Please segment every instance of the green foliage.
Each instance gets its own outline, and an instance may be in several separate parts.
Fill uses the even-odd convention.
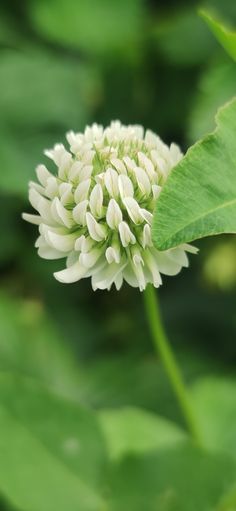
[[[202,17],[208,25],[218,40],[233,59],[236,60],[236,32],[231,30],[227,28],[218,20],[206,11],[202,10],[200,13]]]
[[[214,121],[215,115],[219,107],[230,100],[236,94],[236,68],[235,64],[225,59],[217,59],[205,70],[200,79],[197,93],[195,97],[188,125],[188,140],[191,142],[195,142],[214,129]]]
[[[158,48],[163,54],[167,60],[176,65],[187,66],[192,66],[203,62],[210,57],[215,47],[209,32],[200,19],[193,8],[189,7],[188,9],[178,9],[173,15],[165,17],[162,23],[157,22],[154,31],[153,30],[154,39],[158,44]]]
[[[236,232],[235,165],[235,147],[234,143],[236,127],[236,99],[220,110],[217,119],[217,128],[215,132],[193,146],[171,174],[157,204],[153,228],[153,239],[156,246],[162,250],[206,236],[224,233]]]
[[[127,3],[125,0],[121,0],[118,2],[111,2],[108,0],[101,0],[94,2],[90,0],[58,0],[42,0],[33,0],[30,4],[30,15],[33,23],[38,31],[50,39],[70,47],[74,47],[92,54],[106,54],[121,51],[135,43],[142,29],[143,4],[142,0],[132,0]],[[92,20],[96,20],[95,24]]]
[[[0,190],[20,194],[25,196],[27,192],[27,182],[34,177],[34,169],[37,163],[43,159],[43,150],[54,145],[56,138],[64,138],[66,131],[84,125],[91,107],[96,103],[96,93],[97,82],[96,73],[83,64],[74,62],[70,59],[60,58],[49,53],[32,49],[31,51],[20,52],[9,50],[0,55],[0,107],[1,113],[0,128],[1,142],[0,164],[4,171],[1,176],[0,183]]]
[[[96,424],[96,420],[91,413],[63,400],[50,392],[29,381],[13,376],[1,374],[0,382],[0,491],[15,505],[25,510],[64,510],[70,501],[70,510],[78,510],[78,502],[85,511],[97,510],[102,504],[95,488],[100,484],[106,461],[106,457],[102,437]]]
[[[162,448],[159,452],[147,454],[142,456],[130,456],[121,461],[115,468],[111,478],[112,495],[110,507],[111,511],[119,511],[126,508],[132,511],[152,511],[156,510],[165,511],[204,511],[218,511],[218,505],[224,495],[235,481],[235,462],[226,455],[216,453],[212,454],[195,448],[187,442],[173,448]]]
[[[225,451],[236,458],[236,381],[232,378],[208,377],[195,383],[192,390],[193,404],[198,416],[199,425],[203,434],[205,443],[212,449]]]
[[[110,410],[102,410],[98,415],[100,424],[105,434],[111,458],[115,460],[121,458],[127,454],[138,454],[146,451],[150,451],[168,446],[177,444],[185,438],[184,432],[172,423],[162,418],[155,415],[136,408],[127,408]]]
[[[29,300],[15,301],[7,295],[2,293],[0,296],[0,370],[5,371],[13,371],[20,374],[34,378],[38,381],[51,386],[62,395],[78,400],[79,388],[80,370],[73,356],[73,352],[67,347],[62,335],[44,311],[41,302],[34,300]]]

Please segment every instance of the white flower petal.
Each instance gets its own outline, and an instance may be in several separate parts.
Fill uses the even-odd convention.
[[[162,283],[161,275],[160,274],[157,260],[155,258],[151,252],[152,251],[146,250],[145,253],[145,263],[150,271],[152,276],[152,280],[154,287],[158,288]]]
[[[38,253],[41,258],[50,260],[63,258],[65,257],[65,253],[61,252],[54,248],[48,245],[43,236],[39,236],[35,243],[35,247],[39,248],[38,249]]]
[[[123,276],[122,272],[119,272],[115,279],[114,280],[114,284],[118,292],[121,288],[123,283]]]
[[[108,206],[106,215],[106,219],[108,226],[112,229],[117,229],[121,221],[122,223],[122,212],[118,204],[115,199],[110,199]]]
[[[79,204],[77,203],[84,201],[86,198],[87,200],[89,190],[91,183],[91,179],[87,179],[87,180],[82,181],[77,187],[74,193],[74,198],[76,203]]]
[[[29,183],[29,187],[32,189],[36,190],[41,196],[44,196],[45,195],[45,191],[44,187],[40,185],[40,184],[33,181],[30,181]]]
[[[52,202],[51,205],[51,213],[55,221],[62,225],[64,225],[70,229],[73,225],[73,221],[71,212],[66,209],[61,203],[58,197],[55,197]]]
[[[47,181],[47,183],[45,189],[45,195],[51,199],[52,199],[59,194],[59,190],[58,181],[55,176],[50,176]]]
[[[85,277],[88,271],[88,269],[82,266],[78,259],[72,266],[71,266],[61,271],[57,272],[54,273],[54,276],[59,282],[64,283],[73,283]]]
[[[78,160],[74,161],[70,168],[68,176],[69,178],[72,182],[79,181],[79,173],[82,167],[83,167],[83,163],[80,161],[76,161]],[[90,177],[89,175],[88,177]]]
[[[80,254],[80,262],[84,267],[89,268],[93,267],[101,256],[103,252],[102,252],[101,248],[96,248],[96,247],[89,252],[84,252]]]
[[[151,225],[153,220],[153,214],[145,209],[143,208],[140,209],[140,214],[143,219]]]
[[[81,251],[83,242],[85,240],[85,236],[83,235],[82,235],[78,237],[75,242],[74,246],[74,250],[77,251]]]
[[[113,246],[109,246],[106,250],[105,256],[107,261],[109,265],[110,264],[114,262],[118,264],[120,263],[120,251],[118,248],[118,247]]]
[[[141,214],[141,210],[138,203],[134,198],[130,197],[125,197],[123,200],[123,204],[124,204],[129,215],[131,219],[135,224],[140,224],[138,223],[143,222],[143,217]]]
[[[124,246],[122,247],[127,247],[130,243],[133,244],[136,242],[136,239],[134,235],[131,231],[128,224],[124,221],[122,221],[119,225],[119,233],[122,245]]]
[[[162,189],[162,187],[158,185],[152,185],[152,191],[154,199],[157,199],[159,196]]]
[[[96,184],[93,189],[90,195],[90,201],[89,201],[91,212],[94,216],[99,218],[100,217],[102,213],[103,201],[103,193],[101,184]]]
[[[80,182],[90,179],[92,174],[93,168],[93,166],[89,164],[86,164],[82,166],[81,170],[80,170],[78,175],[79,179]]]
[[[173,166],[177,165],[178,162],[182,159],[183,155],[178,145],[174,143],[171,143],[170,148],[170,153],[172,164]]]
[[[136,246],[134,246],[131,248],[132,260],[135,266],[139,266],[141,264],[143,267],[144,263],[143,258],[141,254],[140,249]]]
[[[31,214],[25,213],[23,213],[22,216],[23,219],[28,222],[39,226],[42,221],[42,217],[38,215]]]
[[[197,254],[199,250],[198,248],[192,245],[188,244],[185,244],[181,245],[181,248],[186,251],[193,254]]]
[[[116,198],[117,198],[119,194],[118,181],[118,173],[112,168],[108,168],[105,173],[104,178],[104,182],[107,190],[111,197]]]
[[[72,214],[73,218],[76,223],[76,224],[84,226],[86,225],[86,215],[88,204],[88,200],[83,200],[83,201],[76,205],[73,209]]]
[[[49,223],[53,223],[54,219],[51,213],[51,202],[47,199],[41,196],[37,191],[32,188],[29,191],[29,199],[31,204],[39,213],[44,220],[45,220]]]
[[[86,220],[89,233],[92,239],[99,242],[104,240],[106,237],[107,232],[106,231],[105,227],[97,222],[91,213],[87,212],[89,213],[86,213]]]
[[[166,275],[172,276],[178,274],[181,269],[181,265],[176,261],[168,257],[168,253],[165,252],[167,251],[161,252],[153,248],[151,251],[157,263],[160,272]]]
[[[121,159],[117,158],[111,158],[111,163],[115,168],[118,172],[119,174],[123,175],[127,175],[127,171],[124,163]]]
[[[109,265],[110,266],[105,266],[104,268],[97,272],[92,276],[92,286],[94,290],[99,289],[103,290],[104,289],[110,289],[111,286],[113,282],[117,280],[118,276],[124,269],[127,263],[127,262],[123,263],[118,264],[114,263]]]
[[[125,156],[124,158],[123,156],[123,160],[125,164],[128,171],[133,171],[136,166],[136,164],[133,158],[132,160],[129,156]]]
[[[118,186],[121,198],[129,197],[133,197],[134,193],[134,190],[133,185],[131,179],[127,176],[123,175],[119,175],[118,180]]]
[[[84,253],[86,253],[90,251],[95,245],[95,241],[89,236],[85,237],[84,236],[82,242],[81,247],[81,251]]]
[[[185,252],[181,247],[178,247],[167,251],[168,257],[176,263],[179,263],[181,267],[188,267],[189,263],[188,258]]]
[[[150,226],[148,224],[144,224],[146,225],[144,226],[141,238],[141,243],[144,249],[145,248],[148,246],[152,246],[151,231]]]
[[[48,170],[45,165],[41,164],[36,167],[36,174],[39,181],[42,185],[42,186],[46,187],[48,178],[52,177],[52,175]]]
[[[138,152],[138,156],[139,164],[143,169],[145,169],[151,182],[155,182],[157,178],[158,177],[156,172],[155,171],[153,163],[150,158],[149,158],[142,152]]]
[[[49,230],[48,230],[47,234],[47,238],[51,246],[59,251],[68,253],[69,252],[74,249],[75,240],[77,235],[75,233],[71,234],[61,235]]]
[[[149,196],[151,191],[151,184],[148,176],[146,172],[140,167],[135,167],[134,172],[137,182],[139,188],[144,195]]]
[[[137,279],[139,289],[142,291],[146,288],[146,284],[147,284],[143,268],[141,263],[137,264],[131,263],[132,264],[134,273]]]

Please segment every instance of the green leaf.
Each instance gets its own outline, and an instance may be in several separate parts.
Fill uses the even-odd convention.
[[[35,0],[29,3],[29,12],[32,22],[38,31],[51,40],[70,47],[84,50],[90,54],[102,54],[114,56],[114,52],[124,50],[123,56],[139,38],[142,28],[143,11],[142,4],[142,0],[136,0],[113,2],[109,0],[72,0]]]
[[[229,55],[236,61],[236,32],[231,30],[227,28],[217,19],[208,12],[204,10],[200,10],[200,14],[212,31],[215,36],[224,48]]]
[[[224,495],[217,508],[217,511],[235,511],[236,507],[236,485],[233,485],[232,487],[226,495]]]
[[[130,456],[120,462],[114,470],[111,479],[111,488],[110,511],[117,511],[127,510],[132,511],[181,511],[216,511],[219,502],[224,494],[230,489],[236,478],[235,463],[227,454],[209,453],[205,450],[195,448],[188,442],[175,447],[165,448],[154,453],[137,456]]]
[[[106,465],[106,458],[103,438],[95,418],[93,414],[70,402],[60,398],[30,380],[25,380],[15,376],[1,374],[0,382],[0,491],[12,503],[25,511],[58,511],[68,509],[68,504],[71,511],[82,509],[86,511],[97,511],[102,509],[102,501],[99,495],[99,488],[102,482]]]
[[[153,240],[156,247],[161,250],[169,249],[182,243],[189,242],[206,236],[224,233],[236,233],[236,148],[235,144],[236,128],[236,101],[235,99],[219,110],[217,117],[217,127],[214,133],[208,135],[189,149],[186,155],[175,168],[169,177],[158,200],[154,217],[153,232]]]
[[[100,424],[105,434],[106,439],[111,458],[118,459],[129,453],[140,453],[175,444],[183,440],[186,436],[184,432],[175,424],[161,417],[146,411],[136,408],[127,407],[122,409],[112,410],[103,410],[99,412],[98,416]]]
[[[204,444],[213,449],[222,450],[227,452],[236,458],[236,380],[222,377],[208,377],[200,380],[195,383],[192,388],[192,393],[193,405],[198,418],[198,423],[204,437]]]

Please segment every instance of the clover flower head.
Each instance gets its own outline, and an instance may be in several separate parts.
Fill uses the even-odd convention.
[[[179,147],[172,143],[169,148],[156,134],[137,125],[124,126],[119,121],[115,121],[105,128],[96,124],[86,128],[84,133],[68,132],[67,137],[69,151],[61,144],[55,145],[53,149],[45,151],[46,156],[53,160],[56,166],[55,174],[50,173],[45,165],[39,165],[36,170],[39,183],[29,182],[29,201],[38,214],[23,214],[24,219],[39,226],[40,235],[35,243],[41,257],[48,259],[66,258],[66,268],[53,274],[62,283],[71,283],[90,276],[93,289],[110,289],[113,283],[119,291],[124,280],[134,287],[144,290],[149,282],[158,288],[162,281],[160,274],[175,275],[184,267],[188,266],[186,251],[195,252],[194,248],[189,245],[183,245],[160,253],[152,244],[151,231],[154,207],[160,192],[172,168],[178,163],[182,156]]]

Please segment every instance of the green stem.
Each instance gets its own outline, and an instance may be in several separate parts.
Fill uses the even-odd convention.
[[[193,439],[200,445],[200,436],[193,416],[191,404],[187,389],[184,383],[183,378],[165,332],[162,322],[157,295],[153,286],[149,284],[144,292],[144,299],[147,317],[155,348],[157,352],[160,356],[171,384],[186,423],[188,429]]]

